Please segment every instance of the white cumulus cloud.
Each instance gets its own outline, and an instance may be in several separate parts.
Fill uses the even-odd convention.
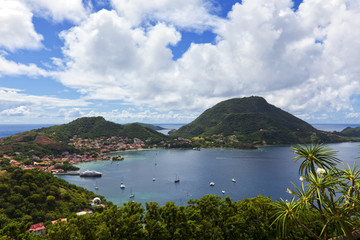
[[[18,107],[17,107],[0,111],[0,116],[23,116],[29,114],[30,112],[29,108],[26,106],[20,106]]]
[[[92,6],[91,1],[73,0],[50,1],[48,0],[20,0],[33,12],[38,16],[45,18],[49,18],[56,22],[61,22],[65,20],[71,21],[75,23],[78,23],[87,17],[91,10]],[[14,1],[16,0],[9,0]]]
[[[119,14],[121,16],[127,19],[134,27],[151,21],[158,21],[176,25],[181,28],[203,30],[208,29],[217,23],[220,20],[209,12],[214,11],[214,7],[210,1],[198,0],[162,0],[158,1],[138,0],[110,0],[113,6]]]
[[[112,0],[115,11],[102,10],[92,14],[79,25],[61,33],[64,43],[63,47],[65,70],[58,73],[58,78],[64,85],[77,89],[88,99],[120,100],[137,105],[145,104],[158,110],[203,110],[222,100],[234,97],[257,95],[264,96],[271,103],[300,115],[310,112],[323,112],[347,110],[352,111],[350,97],[360,91],[358,62],[360,61],[360,5],[349,0],[322,1],[318,0],[305,0],[296,12],[291,9],[293,4],[290,0],[245,0],[234,5],[227,18],[219,22],[217,17],[213,17],[202,1],[160,1],[152,6],[146,1]],[[215,43],[192,44],[180,59],[174,60],[169,45],[176,45],[181,39],[180,29],[192,25],[204,29],[212,29],[217,36]],[[166,11],[177,13],[176,8],[188,17],[187,8],[195,5],[201,5],[202,13],[194,12],[195,18],[187,17],[175,19]],[[142,3],[135,9],[135,3]]]
[[[32,22],[33,13],[21,2],[16,0],[0,0],[0,47],[4,48],[8,50],[13,51],[20,48],[27,49],[38,49],[42,46],[41,41],[43,40],[43,36],[37,33]]]
[[[0,54],[0,77],[3,75],[25,75],[33,77],[38,76],[48,76],[52,75],[52,74],[38,67],[34,64],[25,64],[19,63],[12,61],[7,60],[4,56]]]

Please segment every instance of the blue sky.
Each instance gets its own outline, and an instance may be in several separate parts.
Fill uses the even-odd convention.
[[[302,1],[280,0],[249,0],[245,1],[223,0],[164,0],[158,1],[136,0],[69,0],[57,1],[35,0],[0,0],[0,124],[13,123],[65,123],[83,116],[103,116],[108,120],[120,123],[138,122],[157,123],[188,123],[208,108],[223,100],[237,97],[262,96],[270,103],[287,111],[311,123],[359,123],[360,115],[360,72],[358,66],[360,59],[360,4],[350,0],[306,0]]]

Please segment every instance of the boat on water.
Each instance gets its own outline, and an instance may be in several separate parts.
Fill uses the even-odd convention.
[[[211,183],[208,185],[213,186],[216,184],[214,182],[209,182]]]
[[[236,183],[236,179],[232,178],[232,182],[235,183]]]
[[[102,175],[102,173],[97,171],[92,170],[88,170],[80,173],[80,177],[101,177]]]
[[[154,177],[153,176],[152,181],[156,181],[156,178]]]
[[[222,190],[222,193],[225,194],[227,192],[224,190]]]
[[[95,190],[98,190],[100,188],[97,186],[95,186]]]
[[[122,182],[121,181],[120,188],[123,189],[126,187],[124,183]]]
[[[176,175],[176,177],[174,181],[174,183],[179,183],[180,181],[179,177]]]
[[[135,196],[135,195],[132,191],[131,189],[130,193],[129,198],[134,198]]]
[[[124,160],[124,156],[120,155],[116,156],[112,156],[111,159],[113,161],[123,161]]]

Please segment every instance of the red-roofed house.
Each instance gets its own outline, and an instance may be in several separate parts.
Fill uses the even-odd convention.
[[[60,221],[63,222],[67,222],[67,218],[61,218]],[[54,220],[50,222],[53,224],[58,223],[58,220]]]
[[[31,232],[35,234],[41,235],[45,234],[45,232],[46,230],[44,225],[42,221],[41,223],[39,223],[31,225],[31,226],[28,231],[29,232]]]

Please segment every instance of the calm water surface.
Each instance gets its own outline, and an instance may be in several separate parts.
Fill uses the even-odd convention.
[[[104,196],[114,203],[119,205],[130,200],[129,196],[132,191],[135,195],[134,201],[141,202],[157,201],[162,205],[169,201],[173,201],[177,204],[185,204],[189,198],[197,199],[206,194],[216,194],[223,197],[228,195],[235,200],[257,196],[259,194],[276,199],[282,198],[286,199],[292,196],[286,193],[286,187],[292,187],[291,182],[299,184],[298,168],[300,163],[291,160],[294,156],[289,146],[279,146],[275,147],[264,147],[257,150],[235,150],[205,149],[200,151],[188,150],[162,150],[130,152],[124,152],[125,160],[120,162],[101,161],[77,164],[83,170],[97,170],[103,173],[102,178],[81,178],[77,176],[61,176],[65,180]],[[358,157],[360,152],[359,143],[329,144],[332,149],[339,151],[338,157],[346,163],[352,164],[355,162],[360,165]],[[25,131],[50,126],[50,124],[0,124],[0,138],[8,136]],[[328,131],[340,131],[348,126],[355,127],[360,125],[356,124],[313,124],[318,129]],[[156,124],[168,128],[162,132],[164,133],[172,129],[177,129],[183,124]],[[124,191],[120,189],[121,180],[127,185]],[[177,174],[180,179],[180,184],[173,183]],[[214,187],[208,186],[211,181],[216,182]],[[236,179],[236,183],[231,182],[232,177]],[[95,190],[95,186],[99,186],[99,190]],[[222,190],[226,190],[226,194],[222,194]],[[154,176],[157,181],[151,181]]]
[[[286,193],[286,187],[292,187],[291,182],[299,184],[298,168],[300,163],[290,160],[295,156],[291,151],[290,146],[279,146],[275,147],[263,147],[257,150],[238,150],[204,149],[200,151],[190,150],[155,150],[120,153],[126,158],[120,162],[100,161],[77,164],[83,170],[97,170],[103,173],[102,178],[81,178],[77,176],[60,176],[67,181],[95,192],[118,205],[130,201],[129,194],[134,192],[135,196],[133,200],[141,203],[155,201],[162,205],[168,201],[172,201],[179,205],[186,204],[189,198],[197,199],[207,194],[215,194],[223,197],[229,195],[234,201],[259,195],[268,196],[275,200],[280,198],[288,199],[292,196]],[[344,163],[359,163],[359,143],[329,144],[332,149],[339,151],[338,156]],[[119,189],[121,181],[127,186],[124,190]],[[177,175],[180,179],[180,183],[173,183]],[[214,187],[208,186],[211,181],[216,182]],[[232,183],[232,178],[237,179],[236,183]],[[99,190],[95,190],[95,186],[99,186]],[[155,177],[156,181],[151,180]],[[226,193],[222,194],[223,189]]]

